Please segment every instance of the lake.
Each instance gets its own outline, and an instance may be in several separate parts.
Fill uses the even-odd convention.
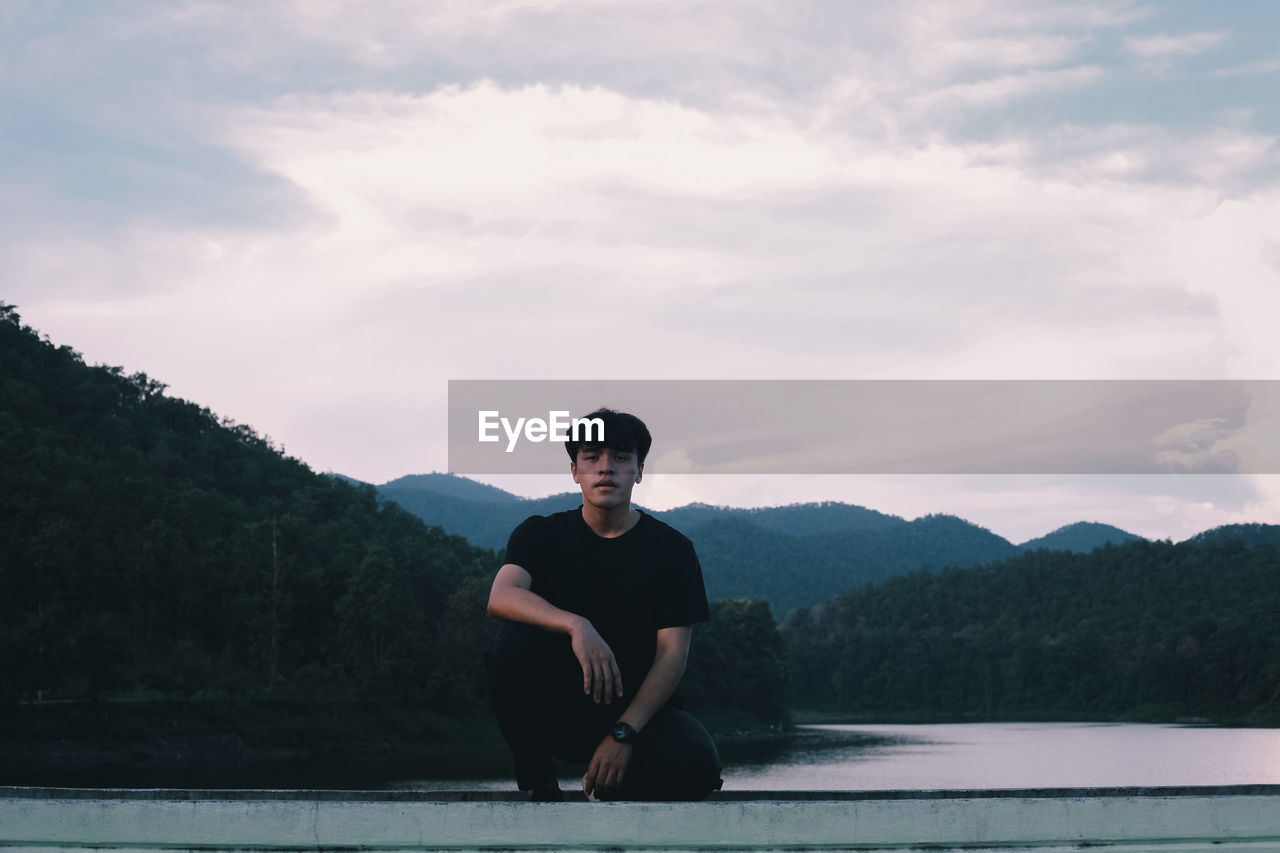
[[[1255,784],[1280,784],[1280,729],[1250,729],[1163,725],[1048,723],[986,723],[927,725],[828,725],[800,727],[789,746],[765,758],[725,761],[725,790],[850,790],[1174,786]],[[511,780],[413,780],[393,784],[393,788],[421,790],[512,790]],[[567,790],[580,782],[569,776],[560,782]]]

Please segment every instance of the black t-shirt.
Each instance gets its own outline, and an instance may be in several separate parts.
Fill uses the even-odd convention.
[[[656,631],[661,628],[691,625],[710,618],[700,565],[690,540],[668,525],[642,512],[640,520],[629,531],[615,538],[600,537],[586,523],[579,508],[546,516],[531,516],[510,534],[505,562],[520,566],[532,576],[532,591],[555,606],[587,618],[614,652],[628,693],[633,693],[651,666],[656,652]]]

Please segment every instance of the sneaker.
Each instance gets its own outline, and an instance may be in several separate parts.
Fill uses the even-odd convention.
[[[531,802],[562,802],[564,799],[563,793],[557,785],[546,786],[536,787],[526,792],[529,796]]]

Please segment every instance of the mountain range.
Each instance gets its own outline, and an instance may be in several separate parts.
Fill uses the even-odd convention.
[[[696,503],[667,510],[644,510],[679,529],[692,540],[698,550],[710,599],[764,597],[779,620],[792,609],[811,606],[853,588],[923,568],[966,567],[993,562],[1039,549],[1085,553],[1104,546],[1143,538],[1113,526],[1089,521],[1071,524],[1018,545],[980,526],[955,516],[935,514],[911,520],[838,501],[759,508],[732,508]],[[427,522],[484,547],[502,549],[511,530],[528,515],[553,513],[581,504],[577,491],[528,500],[486,484],[450,474],[433,473],[401,477],[376,487],[381,499],[394,501]],[[1280,545],[1280,525],[1230,525],[1198,534],[1196,542],[1235,538]]]

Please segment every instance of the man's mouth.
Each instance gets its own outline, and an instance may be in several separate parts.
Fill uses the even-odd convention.
[[[616,488],[617,484],[612,481],[603,481],[596,484],[596,488],[606,488],[604,487]]]

